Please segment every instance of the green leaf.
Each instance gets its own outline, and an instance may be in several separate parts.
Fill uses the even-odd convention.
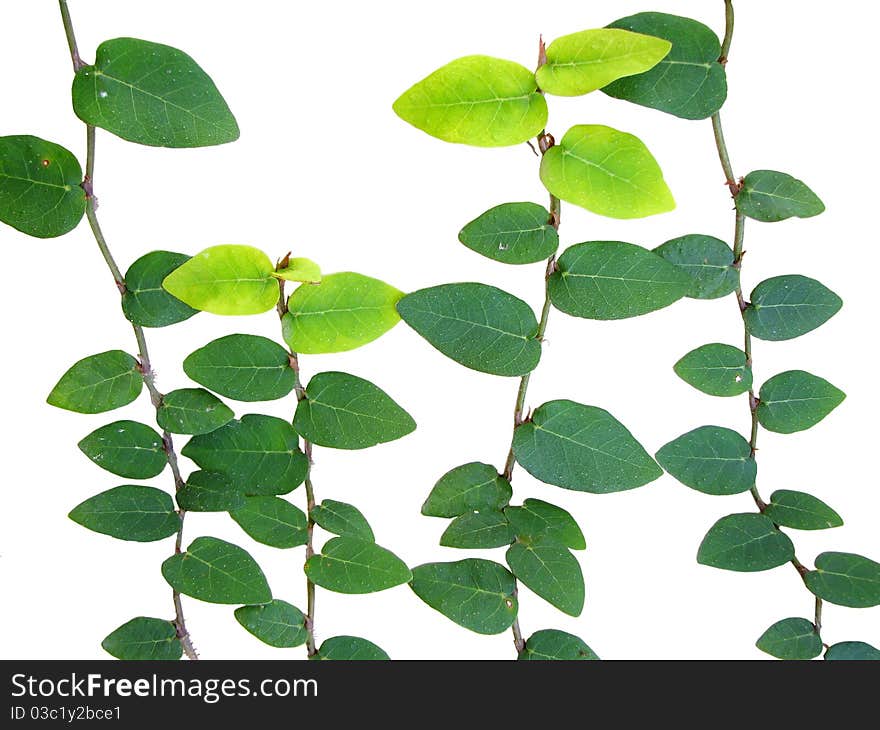
[[[526,586],[560,610],[571,616],[578,616],[583,609],[585,594],[584,580],[580,566],[577,560],[568,549],[551,539],[542,538],[535,541],[526,543],[516,542],[507,550],[506,559],[513,574]]]
[[[673,44],[663,39],[616,29],[605,29],[586,30],[560,37],[546,47],[546,62],[537,69],[536,76],[539,87],[546,93],[563,96],[574,96],[586,94],[599,89],[618,79],[642,73],[652,68],[669,53]]]
[[[373,542],[345,536],[332,538],[324,545],[321,553],[312,556],[306,561],[305,570],[307,575],[315,584],[332,591],[348,594],[361,594],[382,591],[407,582],[412,579],[412,574],[404,562],[390,551],[377,545]]]
[[[239,136],[239,128],[225,101],[210,78],[191,57],[179,50],[165,45],[132,38],[118,38],[103,42],[98,48],[95,65],[82,67],[76,74],[73,85],[73,107],[78,117],[88,124],[103,128],[126,140],[145,145],[177,148],[215,145],[235,141]]]
[[[184,321],[197,314],[198,310],[194,309],[170,294],[161,285],[166,277],[191,258],[187,255],[165,251],[152,251],[137,259],[124,274],[125,290],[122,296],[122,307],[125,317],[133,323],[146,327],[164,327]]]
[[[856,608],[862,608],[880,605],[880,564],[858,554],[835,552],[824,552],[817,557],[815,563],[816,568],[805,575],[804,580],[807,587],[813,594],[833,604]]]
[[[123,540],[142,542],[149,542],[163,539],[176,533],[180,526],[180,519],[174,508],[171,496],[156,488],[138,485],[124,485],[105,491],[86,500],[74,508],[68,515],[71,520],[93,531]]]
[[[634,244],[612,241],[597,241],[573,245],[564,252],[557,261],[557,270],[549,277],[548,290],[551,301],[556,308],[570,315],[589,319],[612,320],[639,316],[668,306],[686,295],[691,285],[691,279],[686,273],[654,253]]]
[[[413,418],[382,390],[367,380],[345,373],[333,372],[315,374],[306,387],[306,397],[298,402],[293,423],[294,427],[301,436],[314,444],[339,449],[362,449],[401,438],[416,429]]]
[[[542,157],[540,170],[541,180],[552,195],[603,216],[620,219],[641,218],[670,211],[675,208],[675,202],[664,180],[660,167],[643,142],[635,136],[602,125],[578,125],[571,128],[557,145],[550,148]]]
[[[281,419],[265,415],[252,414],[243,416],[240,420],[233,420],[211,433],[194,436],[181,451],[182,455],[191,459],[204,470],[221,473],[231,480],[233,485],[250,495],[268,495],[288,493],[301,484],[305,478],[308,468],[308,460],[298,447],[298,435],[290,423]]]
[[[675,373],[688,384],[708,395],[724,397],[736,396],[749,391],[753,384],[752,369],[748,366],[745,353],[736,347],[719,343],[713,343],[699,347],[682,357],[674,366]]]
[[[273,400],[286,396],[295,388],[296,372],[291,368],[289,353],[282,346],[265,337],[245,334],[233,334],[216,339],[187,356],[183,363],[184,371],[192,380],[226,397],[247,402]]]
[[[824,656],[824,660],[872,660],[876,661],[880,660],[880,650],[864,642],[854,641],[836,643],[828,648]]]
[[[305,616],[300,610],[291,604],[282,600],[276,599],[262,605],[251,605],[238,607],[234,613],[236,619],[247,631],[266,644],[278,648],[292,648],[305,644],[308,634],[305,624]]]
[[[395,306],[404,293],[384,282],[352,271],[326,275],[318,285],[304,284],[297,288],[287,300],[288,311],[282,319],[283,338],[295,352],[307,354],[322,354],[353,350],[377,339],[395,326],[400,319]]]
[[[407,295],[398,303],[398,311],[405,322],[441,352],[462,365],[478,371],[501,376],[520,376],[532,371],[537,365],[541,355],[541,345],[537,338],[538,322],[530,306],[520,299],[500,289],[480,283],[453,283],[423,289]]]
[[[320,505],[315,505],[310,511],[310,515],[313,521],[325,530],[336,535],[357,538],[371,542],[375,541],[374,533],[364,515],[355,506],[345,503],[330,499],[324,499]]]
[[[86,196],[80,185],[83,175],[79,162],[73,154],[63,147],[37,137],[26,135],[0,136],[0,220],[25,234],[41,238],[49,238],[63,235],[77,226],[84,214],[86,206]]]
[[[525,500],[522,506],[510,506],[505,508],[504,512],[518,537],[530,540],[543,539],[553,540],[566,547],[577,550],[586,549],[586,541],[580,528],[570,513],[560,507],[538,499],[529,498]]]
[[[272,496],[247,497],[243,506],[229,511],[232,519],[239,524],[246,533],[257,542],[278,548],[290,548],[306,544],[308,540],[306,515],[297,507],[283,499]]]
[[[693,281],[686,296],[697,299],[714,299],[726,296],[734,292],[739,285],[740,278],[739,272],[734,266],[734,253],[727,243],[712,236],[693,234],[671,240],[654,249],[654,253],[683,270],[690,275]]]
[[[304,283],[311,283],[316,284],[321,282],[322,278],[321,270],[317,263],[307,258],[288,258],[286,266],[275,271],[273,275],[277,278],[289,281]]]
[[[274,267],[266,254],[259,249],[246,245],[226,244],[209,247],[198,253],[167,276],[162,283],[166,291],[195,309],[219,315],[249,315],[263,313],[275,307],[280,294],[278,281],[273,275]]]
[[[122,420],[103,426],[89,434],[78,443],[80,450],[100,467],[125,478],[146,479],[156,476],[163,471],[167,463],[167,459],[162,438],[154,429],[142,423],[126,420]]]
[[[778,659],[789,660],[810,660],[822,654],[823,644],[813,623],[803,618],[787,618],[775,623],[767,629],[757,641],[756,646],[762,651]]]
[[[162,575],[172,588],[183,594],[209,603],[228,604],[264,604],[273,600],[270,589],[261,568],[246,551],[235,545],[213,537],[200,537],[195,539],[183,553],[177,554],[165,560],[162,565]]]
[[[475,549],[500,547],[508,545],[514,540],[514,534],[510,524],[504,514],[499,511],[484,511],[467,513],[455,518],[440,537],[440,546],[465,549]]]
[[[750,444],[738,432],[718,426],[702,426],[683,435],[662,447],[656,454],[657,461],[669,474],[686,486],[709,495],[732,495],[748,491],[754,486],[757,472],[757,464],[751,453]]]
[[[234,412],[218,398],[208,391],[198,388],[186,388],[172,391],[164,395],[157,411],[157,422],[161,428],[171,433],[197,435],[211,432],[231,421],[234,416]]]
[[[805,430],[817,424],[843,402],[845,394],[827,381],[804,371],[788,371],[772,377],[761,386],[757,416],[762,426],[770,431],[787,434]]]
[[[790,539],[783,533],[779,531],[768,517],[755,513],[729,515],[718,520],[712,527],[704,538],[698,550],[697,560],[700,564],[727,570],[742,572],[754,572],[772,569],[791,561],[794,557],[794,547]]]
[[[454,468],[442,476],[435,485],[421,509],[422,515],[448,518],[460,516],[470,511],[499,510],[506,506],[512,495],[512,488],[508,480],[501,476],[494,466],[477,462],[472,462]]]
[[[145,617],[137,617],[120,626],[108,635],[102,642],[102,648],[115,658],[122,660],[179,660],[184,652],[174,624],[167,620]]]
[[[517,460],[527,472],[541,481],[571,490],[598,493],[608,493],[638,488],[662,476],[662,471],[626,428],[608,412],[596,407],[584,405],[567,400],[555,400],[544,404],[534,411],[530,420],[516,428],[513,441],[513,449]]]
[[[459,241],[472,250],[488,258],[507,264],[529,264],[547,259],[557,250],[559,242],[558,233],[550,221],[550,213],[543,206],[528,202],[502,204],[488,210],[466,225],[459,234]]]
[[[481,559],[467,559],[448,563],[428,563],[413,568],[411,588],[421,600],[456,623],[479,634],[489,635],[502,633],[512,625],[517,615],[516,580],[508,570],[498,563]]]
[[[578,660],[598,660],[599,658],[588,645],[578,637],[562,631],[551,629],[536,631],[526,642],[524,650],[518,656],[518,660],[559,660],[563,661]]]
[[[544,129],[548,116],[546,100],[539,92],[533,72],[515,62],[481,55],[473,55],[453,60],[410,88],[395,101],[393,109],[403,120],[432,136],[448,142],[487,147],[516,145],[536,136]]]
[[[179,506],[186,511],[203,512],[223,512],[237,509],[245,506],[246,500],[243,491],[235,487],[230,480],[221,474],[203,471],[196,471],[189,475],[184,486],[177,490],[176,499]]]
[[[365,639],[352,636],[336,636],[325,640],[321,645],[316,655],[310,658],[316,660],[338,660],[349,661],[354,660],[358,661],[371,660],[390,660],[388,654],[377,645]]]
[[[692,19],[656,12],[645,12],[615,21],[610,27],[621,28],[662,38],[672,42],[672,49],[662,61],[646,73],[621,79],[602,90],[610,96],[655,109],[686,119],[707,119],[723,106],[727,96],[727,84],[724,66],[719,61],[721,46],[719,39],[710,28]]]
[[[752,291],[750,303],[743,315],[750,334],[762,340],[779,341],[796,338],[820,327],[839,311],[843,303],[840,297],[816,280],[800,275],[777,276],[763,281]]]
[[[793,217],[808,218],[824,213],[825,205],[814,192],[801,181],[785,173],[767,170],[759,170],[750,173],[744,178],[741,189],[736,198],[736,205],[739,212],[747,217],[763,222],[779,222]]]
[[[133,402],[142,391],[143,381],[138,362],[135,358],[120,350],[112,350],[81,359],[65,372],[47,398],[47,403],[53,406],[72,411],[91,414],[104,412],[118,408]]]
[[[786,490],[777,490],[771,496],[771,500],[764,510],[764,514],[772,520],[775,524],[795,529],[808,530],[814,530],[838,527],[843,525],[843,521],[836,511],[817,498],[802,492]]]

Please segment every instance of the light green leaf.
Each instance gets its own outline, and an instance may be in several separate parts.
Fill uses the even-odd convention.
[[[321,270],[317,263],[307,258],[289,258],[284,267],[276,270],[273,274],[276,278],[282,279],[288,281],[317,284],[321,282],[322,278]]]
[[[218,472],[230,479],[233,485],[250,495],[269,495],[289,493],[303,482],[308,469],[308,461],[298,446],[298,435],[289,422],[274,417],[256,414],[251,414],[230,422],[210,433],[194,436],[181,451],[182,455],[192,459],[198,466],[207,471]]]
[[[762,651],[776,658],[786,660],[810,660],[822,654],[823,644],[813,623],[803,618],[787,618],[775,623],[767,629],[757,641],[756,646]]]
[[[223,512],[237,509],[243,507],[246,502],[244,492],[234,486],[230,480],[221,474],[203,471],[196,471],[189,475],[184,486],[178,489],[176,493],[176,500],[181,509],[188,511],[201,512]]]
[[[524,650],[518,656],[518,660],[559,660],[563,661],[580,660],[598,660],[599,658],[588,645],[578,637],[562,631],[551,629],[536,631],[526,642]]]
[[[760,170],[749,173],[744,179],[741,190],[736,197],[736,205],[739,212],[748,217],[763,222],[779,222],[793,217],[806,218],[817,216],[825,211],[825,205],[814,192],[801,181],[785,173],[768,170]]]
[[[665,182],[659,165],[642,141],[632,135],[602,125],[578,125],[571,128],[558,144],[549,149],[543,156],[540,170],[541,180],[552,195],[603,216],[620,219],[635,219],[672,211],[675,207],[675,202]]]
[[[130,266],[125,275],[125,290],[122,296],[122,307],[125,317],[133,323],[145,327],[164,327],[184,321],[197,314],[198,310],[194,309],[170,294],[161,285],[166,277],[191,258],[187,255],[165,251],[152,251],[139,258]]]
[[[573,316],[603,320],[623,319],[642,315],[666,307],[685,296],[691,287],[690,276],[654,253],[634,244],[612,241],[597,241],[577,244],[567,249],[557,261],[557,270],[549,277],[548,290],[552,303],[558,309]]]
[[[174,508],[171,496],[156,488],[137,485],[124,485],[105,491],[86,500],[73,509],[68,515],[71,520],[93,531],[123,540],[142,542],[149,542],[163,539],[176,533],[180,526],[180,519]]]
[[[155,430],[144,424],[134,421],[125,420],[112,423],[99,428],[81,440],[78,445],[81,451],[100,467],[125,478],[146,479],[156,476],[163,471],[167,463],[167,459],[162,438]]]
[[[374,533],[364,515],[355,506],[345,503],[330,499],[324,499],[321,504],[313,507],[309,513],[314,522],[327,531],[337,535],[357,538],[371,542],[375,541]]]
[[[320,660],[364,661],[368,660],[379,661],[391,659],[387,653],[375,644],[363,638],[351,636],[336,636],[325,640],[321,645],[317,653],[311,659]]]
[[[770,502],[764,510],[764,514],[772,520],[775,524],[795,529],[810,530],[833,528],[843,525],[843,521],[836,511],[817,498],[802,492],[786,490],[777,490],[771,496]]]
[[[608,412],[596,407],[584,405],[568,400],[556,400],[544,404],[534,411],[531,419],[516,428],[513,443],[516,459],[531,475],[544,482],[568,489],[597,493],[609,493],[637,488],[660,477],[663,472],[627,429]]]
[[[133,402],[141,392],[143,385],[143,380],[138,362],[135,358],[120,350],[112,350],[79,360],[64,373],[47,398],[47,403],[53,406],[72,411],[91,414],[104,412],[118,408]]]
[[[213,537],[200,537],[195,539],[183,553],[177,554],[165,560],[162,565],[162,575],[172,588],[183,594],[209,603],[228,604],[263,604],[272,601],[271,592],[263,572],[254,560],[246,551],[235,545]]]
[[[456,623],[479,634],[489,635],[502,633],[511,626],[517,615],[516,580],[508,570],[498,563],[481,559],[467,559],[449,563],[428,563],[413,568],[411,588],[421,600]]]
[[[791,561],[794,557],[794,547],[790,539],[783,533],[778,530],[770,519],[761,514],[753,513],[729,515],[717,521],[704,538],[698,550],[697,560],[700,564],[727,570],[742,572],[754,572],[772,569]]]
[[[382,390],[368,381],[349,374],[337,372],[324,372],[316,375],[310,380],[306,389],[306,397],[299,401],[292,425],[302,437],[318,445],[341,449],[362,449],[401,438],[416,429],[413,418]]]
[[[707,119],[723,106],[727,96],[727,84],[724,66],[719,61],[722,46],[715,33],[705,25],[689,18],[654,12],[644,12],[613,22],[610,27],[621,28],[662,38],[672,42],[673,48],[662,61],[646,73],[621,79],[602,90],[610,96],[655,109],[686,119]]]
[[[294,291],[287,301],[288,311],[282,319],[283,338],[295,352],[307,354],[321,354],[352,350],[374,341],[394,327],[400,319],[395,306],[404,293],[377,279],[351,272],[342,272],[325,276],[319,285],[303,284]]]
[[[280,294],[278,280],[272,276],[275,268],[266,254],[259,249],[246,245],[226,244],[209,247],[198,253],[167,276],[162,284],[166,291],[193,308],[219,315],[249,315],[263,313],[275,307]]]
[[[736,396],[749,391],[753,384],[752,370],[747,364],[745,352],[737,348],[726,344],[712,343],[700,347],[688,353],[674,365],[674,371],[681,379],[700,391],[709,395],[724,397]]]
[[[518,144],[538,135],[545,127],[548,113],[545,99],[538,91],[534,73],[516,62],[480,55],[472,55],[455,60],[437,70],[402,94],[392,106],[396,114],[415,127],[444,141],[484,147],[498,147]]]
[[[530,306],[520,299],[500,289],[480,283],[453,283],[423,289],[407,295],[398,303],[398,311],[405,322],[442,353],[465,366],[478,371],[501,376],[521,376],[536,368],[541,355],[541,345],[537,338],[538,322]]]
[[[817,424],[843,402],[845,394],[827,381],[804,371],[788,371],[772,377],[761,386],[757,413],[758,419],[763,427],[770,431],[787,434],[805,430]]]
[[[283,499],[272,496],[247,497],[243,506],[229,511],[230,515],[248,535],[258,542],[277,548],[290,548],[307,544],[307,516],[297,507]]]
[[[477,462],[472,462],[454,468],[442,476],[435,485],[421,509],[422,515],[448,518],[462,515],[470,511],[499,510],[507,505],[512,495],[512,488],[508,480],[501,476],[494,466]]]
[[[560,610],[571,616],[579,616],[583,608],[585,596],[584,580],[579,563],[569,550],[552,539],[541,538],[532,542],[516,542],[507,550],[506,559],[513,574],[526,586]]]
[[[510,523],[501,511],[483,511],[467,513],[455,518],[449,525],[440,538],[440,546],[464,549],[475,549],[500,547],[508,545],[515,539]]]
[[[49,238],[63,235],[77,226],[84,214],[86,206],[86,196],[80,185],[84,174],[75,156],[65,148],[37,137],[26,135],[0,136],[0,220],[25,234],[41,238]]]
[[[98,48],[95,65],[82,67],[76,74],[73,85],[73,107],[78,117],[88,124],[103,128],[126,140],[145,145],[180,148],[214,145],[235,141],[239,136],[239,128],[225,101],[210,78],[191,57],[179,50],[165,45],[131,38],[118,38],[103,42]]]
[[[705,235],[691,234],[671,240],[654,249],[654,253],[683,270],[692,277],[691,287],[686,296],[697,299],[714,299],[729,295],[735,291],[740,281],[739,271],[734,267],[734,253],[727,243],[717,238]]]
[[[242,606],[236,609],[234,613],[236,620],[250,633],[267,645],[278,648],[292,648],[305,644],[308,634],[305,624],[305,617],[301,611],[290,603],[277,599],[265,604]]]
[[[550,221],[550,213],[543,206],[528,202],[502,204],[489,209],[464,227],[459,234],[459,241],[472,250],[488,258],[507,264],[529,264],[547,259],[557,250],[559,242],[558,233]]]
[[[324,545],[320,554],[314,555],[307,560],[305,566],[306,575],[316,584],[328,590],[348,594],[359,594],[379,592],[410,581],[412,577],[410,570],[402,560],[388,550],[377,545],[373,542],[345,536],[332,538]]]
[[[673,44],[663,39],[616,29],[591,29],[563,36],[553,41],[546,49],[546,63],[540,66],[536,74],[538,85],[546,93],[563,96],[574,96],[586,94],[601,88],[618,79],[642,73],[652,68],[669,53]]]
[[[120,626],[108,635],[102,642],[101,647],[112,656],[121,660],[179,660],[184,652],[174,624],[167,620],[145,617],[137,617]]]
[[[880,660],[880,650],[864,642],[855,641],[839,642],[831,646],[827,650],[824,656],[824,660],[855,660],[859,661],[868,660],[872,660],[876,661]]]
[[[880,605],[880,564],[858,554],[836,552],[825,552],[816,557],[815,568],[804,576],[805,585],[813,594],[833,604],[856,608],[862,608]]]
[[[507,506],[504,512],[518,537],[529,540],[544,539],[553,540],[568,548],[582,550],[586,548],[586,541],[580,528],[570,513],[560,507],[538,499],[529,498],[525,500],[522,506]]]
[[[228,423],[234,416],[234,412],[218,398],[208,391],[198,388],[186,388],[172,391],[164,395],[157,411],[157,422],[161,428],[171,433],[196,435],[210,432]]]
[[[745,322],[752,335],[763,340],[778,341],[796,338],[818,328],[836,314],[844,303],[836,294],[814,279],[798,275],[777,276],[763,281],[752,291],[750,303],[744,313]]]
[[[754,487],[757,471],[757,464],[751,453],[750,444],[738,432],[718,426],[703,426],[683,435],[662,447],[656,454],[657,461],[669,474],[686,486],[709,495],[730,495],[745,492]]]

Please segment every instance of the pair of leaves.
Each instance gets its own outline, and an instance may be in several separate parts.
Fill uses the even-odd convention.
[[[798,275],[777,276],[763,281],[752,291],[750,304],[743,313],[746,326],[751,335],[763,340],[776,341],[793,339],[820,327],[840,310],[843,302],[836,294],[814,279]]]
[[[763,384],[760,390],[757,417],[762,426],[770,431],[786,434],[807,430],[821,421],[843,402],[845,394],[827,381],[808,372],[795,370],[781,373],[771,378]]]
[[[47,401],[50,405],[72,411],[91,414],[104,412],[118,408],[133,402],[139,395],[143,387],[143,380],[138,361],[123,351],[113,350],[84,358],[76,363],[66,371],[48,396]]]
[[[754,487],[757,471],[757,464],[751,453],[750,443],[734,430],[716,426],[704,426],[685,434],[662,447],[656,454],[657,462],[673,477],[690,488],[710,495],[730,495],[745,492]]]
[[[404,562],[390,551],[376,544],[372,541],[350,536],[333,537],[324,545],[320,554],[313,555],[306,561],[305,572],[309,579],[317,585],[332,591],[348,594],[361,594],[382,591],[410,581],[413,575]]]

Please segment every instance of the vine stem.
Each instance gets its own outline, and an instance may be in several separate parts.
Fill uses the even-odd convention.
[[[736,178],[724,135],[720,112],[716,112],[711,118],[718,155],[725,177],[725,181],[735,202],[742,188],[742,182]],[[734,243],[733,249],[734,259],[733,266],[739,272],[742,268],[742,264],[745,253],[745,217],[737,208],[735,216]],[[719,62],[726,65],[728,61],[733,38],[735,19],[733,0],[725,0],[725,33]],[[751,387],[748,392],[748,400],[751,427],[749,445],[752,458],[756,457],[759,428],[758,409],[760,401]],[[741,284],[738,284],[735,293],[744,328],[744,349],[747,367],[751,368],[753,363],[752,340],[744,315],[748,305],[744,297]],[[814,624],[817,634],[821,636],[823,602],[821,598],[815,597]],[[763,513],[767,506],[755,483],[750,491],[759,512]],[[790,562],[803,580],[808,570],[795,555]]]
[[[96,211],[98,206],[93,187],[96,150],[96,131],[93,125],[86,124],[86,168],[82,187],[86,195],[86,216],[95,240],[121,296],[126,292],[125,280],[114,258],[99,223]],[[155,385],[155,377],[143,328],[139,325],[131,323],[138,347],[139,370],[153,406],[157,413],[162,404],[164,396]],[[186,625],[180,593],[172,588],[172,596],[175,613],[174,625],[185,654],[191,661],[199,659]],[[84,65],[79,55],[74,29],[66,0],[59,0],[59,6],[75,73]],[[163,429],[161,434],[167,461],[171,469],[176,491],[184,485],[180,471],[176,452],[171,434]],[[181,552],[186,510],[179,509],[180,524],[175,541],[175,554]]]

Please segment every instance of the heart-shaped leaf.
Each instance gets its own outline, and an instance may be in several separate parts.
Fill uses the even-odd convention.
[[[571,616],[578,616],[583,609],[585,594],[584,580],[579,563],[569,550],[552,539],[542,538],[531,542],[516,542],[507,550],[506,559],[513,574],[526,586],[560,610]]]
[[[334,537],[324,545],[320,554],[314,555],[307,560],[305,566],[306,575],[317,585],[332,591],[348,594],[361,594],[382,591],[407,582],[412,579],[412,574],[404,562],[390,551],[377,545],[373,542],[351,537]]]
[[[120,626],[108,635],[102,642],[101,647],[115,658],[123,660],[177,660],[181,658],[183,649],[174,624],[167,620],[145,617],[137,617]]]
[[[270,602],[262,605],[242,606],[236,609],[234,613],[236,619],[247,631],[266,644],[278,648],[292,648],[305,644],[308,634],[305,624],[305,617],[301,611],[290,603],[275,598]]]
[[[140,542],[149,542],[163,539],[176,533],[180,527],[180,520],[170,495],[156,488],[138,485],[123,485],[106,491],[87,499],[72,510],[69,515],[71,520],[93,531],[124,540]]]
[[[777,276],[763,281],[752,291],[750,303],[743,315],[750,334],[762,340],[778,341],[796,338],[820,327],[839,311],[843,302],[836,294],[816,280],[798,275]]]
[[[857,608],[871,607],[880,605],[880,564],[858,554],[835,552],[825,552],[816,557],[815,570],[808,572],[804,577],[807,588],[815,595],[833,604]]]
[[[812,530],[833,528],[843,525],[843,520],[835,511],[822,501],[811,495],[802,492],[787,490],[776,490],[771,496],[770,503],[764,508],[764,514],[772,520],[775,524],[795,529]]]
[[[527,264],[545,260],[557,250],[559,242],[558,233],[550,221],[550,214],[543,206],[527,202],[501,204],[489,209],[464,227],[459,234],[459,240],[470,249],[488,258],[507,264]]]
[[[751,453],[750,444],[738,433],[730,429],[714,426],[704,426],[687,433],[662,447],[656,454],[657,461],[667,472],[683,484],[703,493],[715,495],[730,495],[745,492],[754,487],[757,470],[757,464]]]
[[[113,350],[87,357],[77,362],[64,373],[47,398],[47,403],[56,407],[72,411],[91,414],[104,412],[118,408],[133,402],[139,395],[143,387],[143,379],[138,361],[123,351]]]
[[[210,432],[228,423],[234,416],[234,412],[218,398],[208,391],[198,388],[186,388],[172,391],[164,395],[157,411],[157,422],[161,428],[172,433],[196,435]]]
[[[248,535],[258,542],[277,548],[290,548],[306,544],[308,540],[306,515],[299,508],[283,499],[272,496],[246,497],[243,506],[229,511],[230,515]]]
[[[499,474],[496,468],[490,465],[477,462],[472,462],[454,468],[442,476],[435,485],[421,509],[421,513],[426,516],[445,517],[456,517],[470,511],[499,510],[507,505],[512,495],[512,488],[508,480]]]
[[[705,536],[698,550],[697,560],[700,564],[727,570],[742,572],[754,572],[772,569],[791,561],[794,557],[794,547],[790,539],[783,533],[779,531],[768,517],[755,513],[729,515],[717,521]]]
[[[827,381],[804,371],[788,371],[772,377],[762,385],[759,396],[760,400],[757,410],[758,419],[763,427],[770,431],[787,434],[806,430],[817,424],[843,402],[845,394]]]
[[[324,499],[321,504],[313,507],[310,511],[310,515],[313,521],[327,531],[340,536],[353,537],[369,541],[375,540],[373,531],[363,514],[355,507],[349,504],[330,499]]]
[[[719,343],[714,343],[702,346],[688,353],[674,365],[674,371],[683,380],[695,388],[709,395],[724,397],[736,396],[749,391],[753,384],[753,376],[744,352],[736,347]]]
[[[78,445],[81,451],[100,467],[125,478],[146,479],[156,476],[164,470],[167,460],[164,444],[161,435],[147,425],[133,421],[125,420],[115,422],[99,428],[81,440]]]
[[[803,618],[788,618],[777,622],[768,628],[756,642],[757,648],[776,658],[786,660],[810,660],[822,654],[823,644],[813,623]]]
[[[740,281],[739,272],[734,266],[734,253],[727,243],[717,238],[705,235],[691,234],[671,240],[654,249],[654,253],[683,270],[692,277],[691,287],[686,296],[697,299],[714,299],[729,295],[735,291]]]
[[[824,204],[814,192],[801,181],[785,173],[768,170],[759,170],[748,174],[743,181],[741,189],[736,197],[736,205],[739,212],[748,217],[763,222],[779,222],[793,217],[808,218],[821,214],[825,209]]]

